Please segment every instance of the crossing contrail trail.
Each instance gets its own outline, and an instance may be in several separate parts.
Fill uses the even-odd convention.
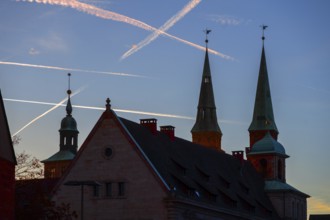
[[[113,109],[114,111],[123,113],[127,113],[143,115],[156,116],[160,117],[173,118],[183,119],[190,120],[195,120],[195,118],[194,117],[186,116],[171,114],[159,113],[143,111],[132,110],[122,109]],[[54,106],[58,105],[58,103],[54,103],[35,101],[27,100],[13,99],[3,98],[3,100],[7,101],[16,102],[27,103],[45,105],[49,105]],[[104,111],[106,109],[103,107],[83,106],[81,105],[71,105],[75,108],[87,109]],[[246,125],[246,123],[237,121],[227,120],[220,120],[221,123],[232,124],[242,125]],[[66,106],[63,103],[59,105],[62,106]]]
[[[178,13],[173,16],[164,24],[157,30],[155,31],[142,41],[122,55],[121,59],[124,59],[136,52],[153,41],[161,34],[166,31],[170,28],[177,22],[181,19],[194,8],[202,1],[200,0],[192,0],[187,4],[186,4],[184,8],[179,11]]]
[[[16,0],[18,1],[27,2],[34,3],[32,2],[47,4],[64,6],[65,7],[70,7],[79,11],[92,15],[96,16],[100,18],[112,20],[129,24],[143,29],[149,31],[157,31],[158,29],[141,21],[111,11],[105,10],[89,4],[80,2],[76,0]],[[201,50],[205,50],[205,47],[201,46],[180,38],[169,34],[163,31],[158,32],[163,35],[170,38],[191,46]],[[233,58],[229,56],[216,51],[209,48],[208,50],[210,54],[211,53],[221,57],[225,59],[233,60]]]
[[[174,118],[186,119],[191,120],[195,118],[193,118],[188,116],[184,116],[171,114],[158,113],[142,111],[133,110],[121,109],[112,109],[117,112],[136,114],[146,115],[163,117]],[[63,100],[59,103],[42,102],[38,101],[23,100],[17,99],[12,99],[4,98],[5,101],[19,102],[24,103],[39,104],[44,105],[48,105],[55,106],[46,112],[44,113],[43,113],[41,117],[39,116],[32,122],[32,121],[27,125],[23,127],[23,129],[35,121],[36,120],[40,118],[56,108],[61,106],[65,106],[65,104],[63,104],[67,99],[67,98]],[[101,110],[105,110],[105,108],[103,107],[82,106],[80,106],[82,105],[72,105],[72,107],[84,109]],[[13,136],[20,132],[22,129],[20,129],[20,130],[13,135]]]
[[[35,68],[50,69],[56,70],[73,71],[90,73],[94,73],[103,74],[120,76],[135,77],[146,77],[146,76],[131,74],[122,73],[110,72],[103,71],[87,70],[78,69],[70,68],[59,67],[53,66],[49,66],[32,64],[22,63],[12,62],[0,61],[0,65],[9,65],[18,66]]]
[[[20,129],[11,136],[13,137],[15,136],[22,131],[27,127],[31,125],[31,124],[35,122],[49,113],[59,107],[63,105],[64,102],[68,100],[68,97],[62,100],[62,101],[58,103],[54,103],[54,106],[45,112],[35,118],[25,125]],[[71,97],[72,97],[77,94],[84,90],[86,88],[84,87],[80,89],[79,89],[75,92],[72,94],[71,93]]]

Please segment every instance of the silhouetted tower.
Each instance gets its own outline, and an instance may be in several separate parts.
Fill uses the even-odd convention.
[[[250,146],[247,150],[247,158],[254,166],[259,173],[261,173],[265,180],[277,180],[285,182],[285,159],[290,156],[286,155],[284,147],[277,141],[278,131],[275,123],[271,98],[265,54],[264,43],[265,38],[263,33],[262,39],[263,42],[261,60],[259,73],[257,89],[255,102],[253,118],[252,122],[249,128],[250,138]],[[268,27],[266,26],[262,25],[263,32]]]
[[[210,66],[209,62],[208,51],[208,41],[207,37],[211,30],[205,30],[206,36],[206,50],[205,57],[204,66],[200,91],[199,101],[197,111],[196,121],[191,131],[192,135],[192,139],[193,143],[197,143],[206,147],[215,149],[221,151],[221,141],[222,133],[217,120],[216,108],[214,98]]]
[[[278,132],[274,117],[270,89],[267,69],[266,60],[265,54],[264,43],[265,38],[263,33],[262,40],[263,42],[259,74],[254,109],[253,118],[248,130],[250,134],[250,150],[254,143],[261,139],[269,132],[276,141],[279,132]],[[262,26],[263,32],[268,26]]]
[[[77,152],[78,144],[78,136],[79,130],[78,132],[76,120],[72,116],[72,108],[70,96],[71,96],[70,83],[70,79],[71,73],[68,74],[69,89],[67,90],[68,98],[66,109],[67,115],[62,119],[61,124],[61,128],[59,129],[60,137],[60,150],[55,154],[49,158],[43,161],[45,168],[45,178],[56,178],[61,177],[63,173],[74,158]]]
[[[306,200],[309,196],[286,183],[286,160],[289,156],[285,153],[285,148],[277,141],[278,133],[274,118],[269,85],[264,46],[264,31],[268,26],[262,25],[263,34],[262,39],[263,42],[260,68],[257,88],[253,119],[249,128],[250,136],[250,146],[247,150],[247,159],[263,177],[265,181],[264,189],[269,198],[281,219],[292,219],[305,220],[307,217],[307,202]]]

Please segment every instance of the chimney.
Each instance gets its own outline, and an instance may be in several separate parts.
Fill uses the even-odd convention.
[[[244,159],[244,151],[232,151],[232,156],[241,161],[242,163]]]
[[[150,119],[140,119],[140,124],[144,126],[149,129],[152,134],[156,134],[157,130],[157,119],[153,118],[148,118]]]
[[[175,127],[170,125],[166,125],[168,126],[160,126],[160,131],[168,136],[170,139],[171,140],[173,141],[175,136]]]

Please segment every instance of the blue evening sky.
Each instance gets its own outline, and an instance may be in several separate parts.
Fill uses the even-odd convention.
[[[67,84],[67,73],[72,72],[71,88],[74,92],[86,88],[72,98],[72,104],[103,108],[107,97],[111,99],[112,108],[184,116],[195,118],[196,113],[205,52],[175,39],[162,35],[128,57],[121,59],[124,53],[135,47],[153,32],[131,24],[111,19],[112,12],[127,16],[129,22],[140,21],[157,28],[161,26],[191,1],[185,0],[80,0],[61,0],[73,5],[67,7],[53,4],[54,0],[44,0],[45,4],[30,0],[0,0],[0,87],[4,98],[14,100],[5,102],[11,133],[15,133],[32,120],[50,109],[51,105],[26,103],[17,100],[58,103],[66,97]],[[275,118],[279,132],[279,142],[283,144],[290,158],[287,159],[287,183],[312,196],[309,200],[309,212],[314,213],[330,213],[330,143],[329,139],[330,111],[330,0],[293,0],[289,1],[245,0],[203,0],[184,16],[178,16],[177,22],[165,32],[194,44],[204,46],[205,35],[202,31],[206,28],[212,29],[209,38],[209,48],[233,58],[229,59],[210,53],[210,61],[219,123],[223,133],[222,144],[224,150],[229,154],[233,150],[243,150],[249,143],[248,127],[251,122],[262,46],[260,25],[267,24],[265,47]],[[58,151],[60,121],[66,115],[64,107],[59,107],[20,131],[21,143],[16,147],[16,152],[24,151],[42,160]],[[141,118],[157,117],[159,125],[172,125],[176,127],[176,135],[191,141],[190,131],[195,121],[191,119],[163,117],[118,112],[118,115],[137,122]],[[78,124],[80,146],[101,114],[100,110],[74,108],[73,115]],[[123,73],[142,76],[118,76],[99,72]],[[86,9],[87,4],[95,6],[95,10]]]

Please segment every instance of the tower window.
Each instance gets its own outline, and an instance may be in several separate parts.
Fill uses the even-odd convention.
[[[50,178],[55,178],[56,169],[55,168],[51,168],[50,173]]]
[[[278,168],[277,166],[278,174],[278,179],[283,180],[283,168],[282,161],[280,160],[278,160],[278,165],[277,163]]]
[[[207,76],[204,80],[205,83],[209,83],[210,81],[210,80]]]
[[[266,177],[267,175],[267,160],[263,158],[264,159],[262,159],[258,162],[260,162],[260,171],[263,177]]]

